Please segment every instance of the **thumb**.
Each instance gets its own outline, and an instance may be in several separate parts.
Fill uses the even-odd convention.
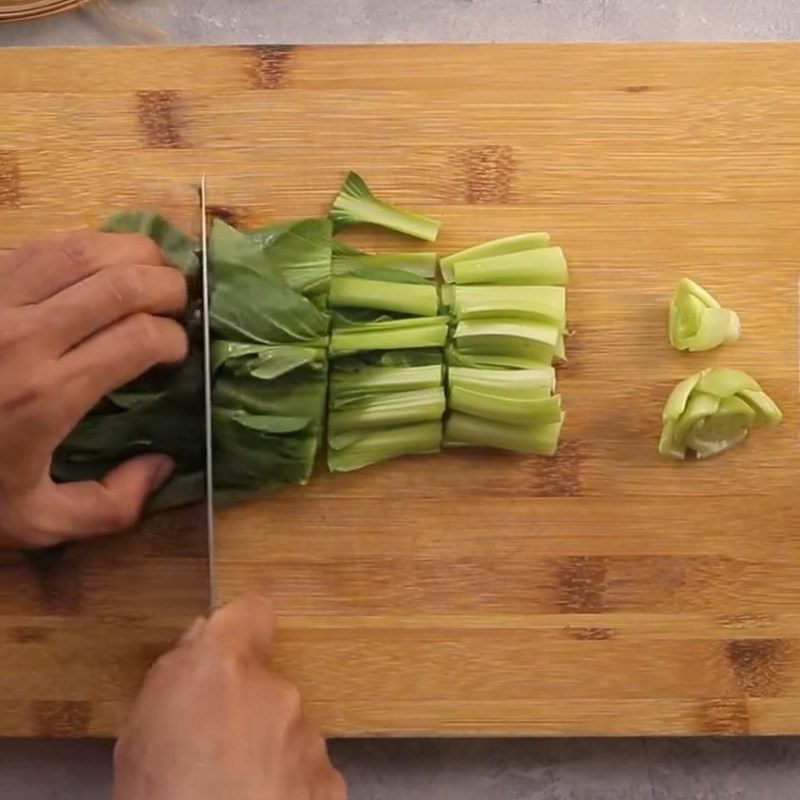
[[[174,462],[169,457],[158,454],[148,454],[131,459],[114,468],[101,481],[89,481],[52,485],[51,491],[44,504],[53,522],[52,529],[62,539],[83,539],[127,530],[136,523],[150,494],[162,486],[174,470]]]
[[[272,602],[267,598],[253,592],[215,612],[205,625],[201,637],[205,643],[214,643],[234,655],[261,660],[265,658],[275,632],[275,615]]]

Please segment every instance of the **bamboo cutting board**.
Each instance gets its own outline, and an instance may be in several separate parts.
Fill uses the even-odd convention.
[[[552,461],[473,451],[399,460],[345,476],[330,476],[220,514],[217,570],[222,599],[254,587],[273,594],[283,621],[273,657],[276,668],[301,685],[311,713],[330,734],[800,734],[800,502],[798,498],[798,202],[800,198],[800,47],[793,45],[679,46],[442,46],[0,51],[0,248],[48,230],[97,221],[118,205],[157,205],[164,185],[186,186],[206,171],[215,212],[242,226],[322,212],[348,168],[361,170],[379,195],[442,219],[441,252],[524,230],[549,230],[571,260],[569,365],[559,376],[568,415],[562,444]],[[110,734],[149,664],[202,603],[204,568],[185,513],[159,519],[137,534],[69,550],[65,559],[35,571],[17,556],[3,556],[0,578],[0,733],[34,735]],[[749,370],[785,410],[785,422],[716,461],[669,465],[655,454],[661,407],[674,382],[703,367],[725,364]],[[693,356],[671,352],[665,337],[666,304],[676,281],[685,274],[701,282],[742,315],[745,336],[739,345]],[[164,202],[176,219],[192,219],[193,197]],[[395,236],[360,240],[398,249],[409,245]]]

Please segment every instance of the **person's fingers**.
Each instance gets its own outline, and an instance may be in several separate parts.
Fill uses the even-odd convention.
[[[269,599],[252,592],[243,598],[228,605],[215,612],[205,625],[202,635],[198,641],[218,646],[235,656],[250,657],[260,660],[265,658],[275,630],[275,617],[273,605]]]
[[[207,618],[203,616],[198,616],[193,622],[184,632],[178,642],[178,646],[189,646],[198,640],[204,629],[207,622]]]
[[[315,785],[312,800],[348,800],[348,792],[347,785],[342,775],[329,764],[321,770],[320,776]]]
[[[183,327],[176,321],[143,313],[130,316],[92,336],[62,357],[57,363],[57,376],[62,387],[61,406],[65,423],[73,425],[105,395],[134,379],[158,364],[178,363],[186,357],[188,349],[187,335]]]
[[[84,539],[128,530],[137,522],[148,496],[163,485],[174,471],[174,462],[169,457],[158,454],[148,454],[128,460],[112,470],[102,480],[57,484],[53,484],[38,498],[39,518],[36,526],[44,544],[54,544],[62,541]]]
[[[42,316],[44,330],[60,355],[91,335],[136,312],[159,314],[178,313],[186,307],[187,289],[185,278],[177,269],[153,266],[125,265],[104,269],[65,289],[37,306],[36,313]]]
[[[142,234],[122,234],[102,233],[88,228],[70,233],[44,238],[24,245],[12,253],[6,267],[2,299],[4,305],[28,305],[40,302],[56,294],[75,283],[107,267],[133,264],[158,266],[164,264],[163,255],[153,240]]]

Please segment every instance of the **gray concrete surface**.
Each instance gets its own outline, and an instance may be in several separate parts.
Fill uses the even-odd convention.
[[[334,742],[333,757],[349,779],[353,800],[795,800],[800,794],[800,742],[793,739],[725,741],[713,740],[394,741]],[[800,2],[794,0],[463,0],[148,0],[116,0],[119,9],[165,31],[168,41],[190,43],[292,42],[375,42],[461,40],[679,40],[796,39],[800,34]],[[6,742],[0,742],[0,800],[98,800],[109,797],[110,744],[106,742]],[[87,11],[37,23],[0,27],[0,45],[108,44],[125,41],[104,15]]]

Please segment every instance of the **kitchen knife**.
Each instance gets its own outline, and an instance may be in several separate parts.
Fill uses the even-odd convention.
[[[208,255],[208,234],[206,188],[206,177],[202,176],[199,187],[201,259],[201,299],[203,366],[203,402],[205,446],[205,518],[207,541],[209,593],[210,605],[214,607],[216,599],[214,547],[215,543],[213,435],[212,390],[212,364],[210,322],[211,279]]]

